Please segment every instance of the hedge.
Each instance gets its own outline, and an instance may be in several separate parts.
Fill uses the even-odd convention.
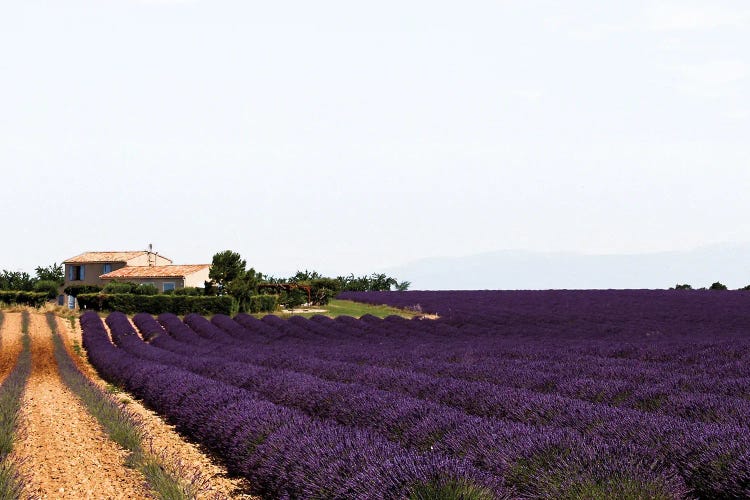
[[[171,313],[179,315],[184,315],[190,313],[197,313],[202,315],[221,314],[232,315],[237,313],[237,302],[230,296],[191,296],[159,294],[155,295],[113,294],[97,293],[99,294],[78,294],[77,299],[80,308],[98,311],[119,311],[129,315],[141,312],[152,314]]]
[[[81,294],[90,294],[97,293],[102,291],[102,287],[95,285],[70,285],[63,289],[64,293],[76,297]]]
[[[272,312],[278,308],[278,296],[270,294],[262,294],[258,295],[255,295],[250,298],[248,312],[252,313],[267,312]]]
[[[40,292],[18,291],[10,291],[0,290],[0,302],[8,304],[26,305],[38,308],[44,305],[48,300],[47,293]]]

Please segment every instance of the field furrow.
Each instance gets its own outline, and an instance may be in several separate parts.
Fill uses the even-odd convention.
[[[30,498],[148,498],[149,494],[142,477],[138,472],[125,466],[127,453],[112,442],[60,379],[54,358],[52,339],[44,317],[33,313],[29,331],[31,337],[32,369],[23,402],[22,417],[22,430],[14,454],[20,458],[20,471],[26,477],[25,495]]]

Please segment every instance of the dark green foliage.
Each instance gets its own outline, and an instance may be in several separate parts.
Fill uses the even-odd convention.
[[[173,291],[174,295],[199,296],[205,296],[205,288],[195,287],[185,287],[183,288],[178,288]]]
[[[306,290],[298,288],[283,291],[279,296],[279,303],[288,309],[293,309],[297,307],[301,306],[306,303],[308,298]]]
[[[140,284],[132,282],[121,282],[114,280],[103,287],[102,291],[105,293],[112,294],[125,294],[148,295],[155,295],[159,293],[157,288],[155,285],[148,283],[144,284]]]
[[[677,290],[691,290],[693,289],[691,285],[689,284],[676,284],[674,288],[672,289]]]
[[[254,313],[267,312],[272,312],[278,308],[278,295],[262,294],[260,295],[255,295],[250,298],[248,310],[246,312]]]
[[[308,283],[311,288],[311,302],[315,305],[324,305],[328,304],[329,300],[335,296],[339,291],[339,284],[336,279],[328,278],[317,278],[312,280]]]
[[[0,303],[20,305],[26,305],[37,308],[42,306],[48,301],[47,293],[24,291],[8,291],[0,290]]]
[[[315,271],[299,271],[293,276],[287,279],[273,278],[268,278],[265,283],[289,283],[310,287],[310,297],[312,305],[325,305],[341,291],[387,291],[394,287],[401,292],[409,288],[411,282],[405,281],[399,283],[396,279],[383,274],[374,273],[369,276],[356,277],[352,274],[348,276],[341,276],[334,278],[328,278]],[[279,301],[286,307],[294,307],[304,304],[307,300],[300,302],[300,294],[294,291],[282,293]]]
[[[102,287],[95,285],[69,285],[63,290],[65,294],[70,295],[76,297],[81,294],[85,294],[98,293],[102,291]]]
[[[19,271],[13,271],[3,270],[0,274],[0,290],[27,291],[33,290],[33,286],[35,281],[28,273]]]
[[[41,293],[46,293],[48,299],[53,299],[57,297],[58,293],[59,285],[57,281],[47,280],[40,280],[35,283],[34,287],[34,291]]]
[[[51,281],[56,282],[58,286],[63,285],[65,280],[63,266],[62,264],[53,263],[52,265],[45,267],[35,267],[36,279],[40,281]]]
[[[82,294],[77,297],[79,305],[82,309],[89,309],[99,311],[118,311],[128,314],[143,312],[154,314],[169,312],[179,315],[187,314],[192,312],[204,315],[221,314],[232,315],[237,313],[237,302],[230,296],[220,297],[216,296],[212,297],[198,296],[158,294],[154,295],[118,294],[100,294]]]
[[[113,281],[106,284],[102,290],[103,293],[114,294],[128,293],[132,293],[135,284],[128,282],[123,282]]]
[[[209,272],[209,277],[216,285],[218,294],[222,295],[226,294],[228,285],[235,279],[239,277],[245,272],[246,262],[239,253],[229,250],[217,253],[213,256],[211,268]]]
[[[296,274],[287,280],[290,283],[306,283],[311,281],[321,279],[325,277],[316,271],[307,271],[309,270],[301,271],[298,270]]]
[[[339,291],[389,291],[393,287],[401,285],[405,291],[411,283],[405,281],[399,284],[396,279],[385,274],[381,273],[373,273],[372,275],[356,277],[352,274],[348,276],[340,276],[336,278],[340,283]]]
[[[248,270],[244,270],[230,282],[226,286],[226,292],[233,297],[237,301],[240,312],[247,312],[250,308],[250,301],[257,292],[257,288],[263,276],[252,268]]]
[[[719,282],[714,282],[709,288],[709,290],[727,290],[728,288],[727,286]]]
[[[744,291],[750,291],[750,285],[747,285],[747,286],[740,288],[739,289],[739,290]]]

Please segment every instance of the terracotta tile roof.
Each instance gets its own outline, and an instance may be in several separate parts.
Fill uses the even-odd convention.
[[[196,265],[177,265],[155,266],[127,266],[100,276],[101,279],[117,279],[140,278],[174,278],[184,277],[210,267],[210,264],[200,264]]]
[[[104,252],[86,252],[66,260],[62,263],[96,263],[119,262],[127,262],[132,259],[149,253],[146,251],[106,251]],[[166,259],[170,261],[172,260],[162,256],[161,257]]]

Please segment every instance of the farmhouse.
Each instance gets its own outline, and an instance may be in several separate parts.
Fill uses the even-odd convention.
[[[93,285],[102,287],[113,280],[134,282],[140,284],[154,284],[160,292],[186,287],[202,287],[208,279],[210,264],[184,265],[174,265],[172,260],[150,250],[142,251],[120,251],[86,252],[63,261],[65,268],[65,287],[72,285]],[[69,308],[75,306],[75,298],[69,295],[67,299]]]
[[[185,287],[203,287],[205,282],[209,280],[209,264],[198,264],[196,265],[171,265],[149,266],[126,266],[106,274],[101,275],[100,279],[107,281],[113,280],[134,282],[140,284],[154,284],[159,291],[163,292]]]

